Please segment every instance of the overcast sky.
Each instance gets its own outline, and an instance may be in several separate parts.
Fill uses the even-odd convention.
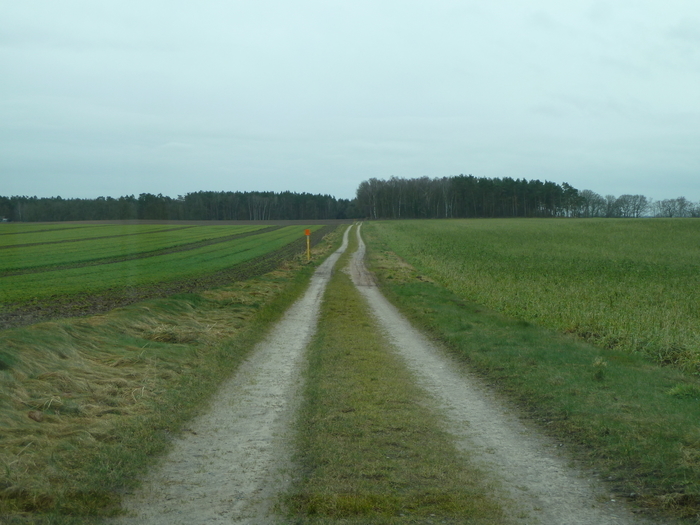
[[[87,197],[156,193],[173,196],[201,190],[313,192],[352,198],[359,183],[370,178],[472,175],[548,180],[606,194],[640,193],[655,199],[683,196],[700,201],[700,4],[697,0],[519,1],[256,0],[242,1],[113,0],[5,1],[0,8],[0,195]]]

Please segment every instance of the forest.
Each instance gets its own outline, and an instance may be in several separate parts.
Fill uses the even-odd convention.
[[[549,181],[503,178],[490,178],[460,175],[452,177],[432,178],[427,177],[408,179],[393,177],[387,180],[370,179],[361,183],[357,190],[356,205],[365,217],[374,219],[455,218],[572,217],[681,217],[700,216],[700,203],[694,203],[683,197],[658,201],[653,201],[642,195],[602,196],[590,190],[578,190],[565,182],[560,185]]]
[[[547,181],[506,178],[492,178],[459,175],[439,178],[406,178],[392,177],[386,180],[371,178],[358,185],[355,199],[339,199],[330,195],[287,192],[262,192],[200,191],[173,198],[159,194],[142,193],[138,196],[102,197],[87,199],[54,197],[46,198],[22,196],[0,197],[0,218],[6,221],[32,222],[37,221],[132,220],[298,220],[447,218],[586,217],[636,218],[641,217],[700,217],[700,202],[693,202],[683,197],[655,201],[639,194],[610,195],[602,196],[591,190],[579,190],[565,182],[561,184]]]
[[[44,198],[20,196],[0,197],[0,216],[10,221],[22,221],[26,222],[43,221],[128,220],[321,220],[353,218],[358,216],[352,200],[338,199],[329,195],[286,192],[226,192],[200,191],[173,198],[159,194],[142,193],[137,197],[130,195],[117,198],[101,197],[94,199],[63,198],[59,197]]]

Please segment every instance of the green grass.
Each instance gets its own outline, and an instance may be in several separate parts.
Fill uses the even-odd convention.
[[[167,450],[173,434],[194,415],[203,410],[220,382],[231,374],[265,332],[305,288],[316,264],[306,265],[302,257],[280,269],[253,280],[237,282],[223,288],[140,303],[99,316],[39,324],[0,332],[3,365],[0,371],[0,523],[91,523],[116,511],[122,493],[135,486],[147,467]],[[313,250],[320,259],[337,246],[340,237],[335,233]]]
[[[532,220],[395,221],[367,224],[367,229],[418,270],[462,298],[481,304],[510,316],[580,337],[601,347],[643,353],[662,363],[672,363],[700,372],[700,221],[689,219],[647,220]]]
[[[503,315],[453,292],[426,277],[422,269],[413,268],[394,254],[385,231],[373,226],[362,230],[369,250],[371,264],[386,295],[415,323],[443,342],[472,369],[481,373],[500,391],[505,393],[549,433],[570,444],[580,459],[611,482],[611,489],[621,497],[630,497],[638,504],[687,517],[700,516],[700,381],[696,375],[674,367],[662,366],[646,355],[593,346],[571,336]]]
[[[414,378],[380,335],[380,330],[354,286],[344,272],[336,271],[327,289],[317,335],[310,347],[305,400],[298,425],[299,453],[297,459],[300,477],[286,500],[292,523],[315,524],[502,523],[503,513],[492,487],[485,486],[484,478],[456,451],[449,435],[440,430],[440,420],[434,415],[432,402],[414,384]],[[344,265],[345,257],[337,264]]]
[[[303,227],[291,226],[274,231],[215,244],[191,250],[101,265],[19,275],[8,275],[0,278],[0,303],[17,303],[42,301],[55,295],[94,294],[115,287],[122,287],[140,286],[186,278],[218,271],[255,258],[278,249],[303,236]],[[130,241],[125,241],[124,253],[129,251]],[[313,231],[321,226],[310,226]]]
[[[168,248],[172,248],[211,239],[249,232],[265,228],[264,226],[228,226],[202,227],[182,226],[176,229],[171,226],[158,228],[165,231],[154,231],[153,226],[147,227],[140,225],[126,225],[107,232],[91,232],[90,236],[79,237],[75,236],[66,237],[68,242],[54,241],[42,234],[48,243],[31,246],[22,246],[31,242],[28,235],[19,235],[14,237],[7,247],[0,249],[0,253],[3,257],[0,263],[0,273],[35,268],[50,270],[52,266],[80,263],[154,252]]]

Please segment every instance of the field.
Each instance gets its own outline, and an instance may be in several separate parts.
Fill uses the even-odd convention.
[[[424,274],[460,297],[489,307],[511,317],[575,335],[600,347],[644,354],[661,363],[675,364],[696,371],[700,370],[700,221],[688,220],[487,220],[409,221],[370,223],[367,228],[392,250]]]
[[[47,251],[92,242],[94,261],[105,261],[105,254],[125,259],[143,252],[142,238],[169,237],[169,242],[145,244],[158,250],[184,246],[190,249],[166,253],[150,250],[151,257],[129,261],[154,263],[134,268],[143,283],[175,278],[179,284],[194,280],[202,286],[196,292],[157,297],[88,317],[57,319],[0,331],[0,521],[15,523],[85,523],[113,511],[119,497],[168,446],[174,434],[191,416],[205,409],[218,384],[235,370],[253,346],[306,286],[315,264],[305,264],[303,225],[273,228],[232,226],[175,228],[172,224],[154,228],[150,225],[62,227],[46,228],[28,242],[29,225],[11,225],[25,231],[14,236],[17,255],[37,242]],[[127,261],[71,268],[73,282],[65,284],[54,278],[54,292],[83,288],[89,292],[80,299],[99,301],[114,290],[92,280],[94,268],[126,267]],[[331,233],[321,240],[320,234],[336,226],[314,225],[314,261],[328,253],[338,238]],[[50,258],[41,259],[42,272],[21,274],[22,278],[52,275]],[[27,302],[20,286],[3,288],[3,293]],[[105,237],[122,242],[120,253],[104,243]],[[45,306],[57,298],[46,293],[38,304]],[[58,242],[51,244],[45,234],[56,232]],[[245,279],[233,279],[242,266]],[[0,281],[16,282],[6,275]],[[274,271],[263,272],[272,264]]]
[[[68,225],[3,225],[0,234],[1,269],[2,319],[10,328],[0,332],[0,517],[12,516],[10,523],[88,523],[117,511],[122,493],[129,490],[190,419],[217,401],[216,386],[233,373],[252,348],[305,287],[317,262],[305,265],[303,226],[175,224]],[[558,220],[374,221],[363,225],[369,263],[383,292],[417,325],[455,357],[454,367],[468,366],[576,460],[605,480],[613,497],[696,521],[700,516],[700,381],[698,377],[698,261],[700,222],[689,220]],[[283,502],[298,523],[420,522],[434,513],[459,522],[468,519],[496,522],[509,506],[455,450],[431,404],[387,348],[383,331],[343,271],[336,271],[325,296],[317,336],[310,344],[304,399],[297,420],[296,459],[303,473]],[[340,244],[338,232],[326,235],[313,251],[316,262]],[[314,225],[314,243],[334,227]],[[415,499],[437,492],[445,497]]]
[[[697,256],[698,221],[659,221],[494,220],[472,221],[375,222],[363,226],[371,266],[384,293],[412,322],[446,345],[452,353],[513,403],[524,416],[561,443],[586,467],[610,483],[616,497],[700,523],[700,442],[697,423],[700,417],[700,381],[698,377]],[[596,319],[600,332],[596,337],[569,329],[573,321],[546,302],[552,301],[575,319]],[[655,351],[626,344],[660,332],[679,346],[665,346],[661,338]],[[613,300],[612,306],[599,303],[601,297]],[[604,332],[609,325],[616,332]]]
[[[328,229],[321,225],[297,226],[172,224],[39,225],[13,224],[3,226],[0,232],[0,326],[16,326],[58,316],[85,315],[153,297],[205,288],[235,278],[245,278],[269,271],[282,260],[303,249],[303,229],[311,228],[314,243]]]

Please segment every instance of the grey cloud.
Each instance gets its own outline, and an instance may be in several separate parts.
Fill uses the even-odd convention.
[[[700,171],[700,161],[685,146],[699,141],[697,25],[700,5],[674,0],[659,7],[631,2],[495,2],[368,2],[336,3],[324,1],[196,2],[84,2],[69,0],[51,3],[29,0],[8,5],[0,22],[0,194],[121,195],[146,191],[175,195],[202,189],[317,191],[351,198],[358,183],[368,177],[453,175],[464,172],[481,176],[546,178],[602,193],[639,193],[634,184],[650,188],[649,197],[662,198],[685,193],[692,201],[699,198],[691,175]]]

